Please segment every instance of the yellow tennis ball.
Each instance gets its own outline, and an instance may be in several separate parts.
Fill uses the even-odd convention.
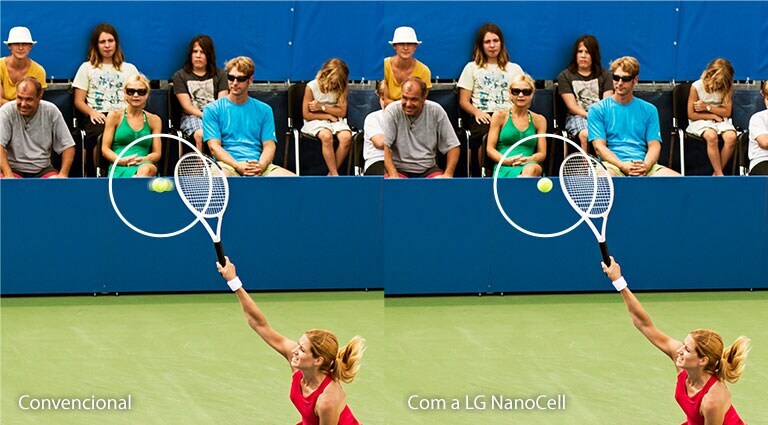
[[[165,188],[165,183],[164,183],[162,178],[156,178],[152,179],[149,186],[149,190],[159,193],[163,192]]]
[[[553,182],[548,178],[545,177],[540,179],[537,183],[537,187],[540,192],[544,193],[548,193],[553,187]]]
[[[167,178],[162,178],[163,186],[163,191],[169,191],[173,190],[174,186],[173,182],[171,179]]]

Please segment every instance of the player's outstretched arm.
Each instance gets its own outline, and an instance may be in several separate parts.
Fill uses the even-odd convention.
[[[234,264],[230,262],[228,257],[225,257],[227,265],[223,266],[217,262],[217,269],[226,280],[228,284],[238,297],[244,313],[251,328],[270,346],[290,361],[291,352],[298,344],[273,329],[268,323],[264,315],[249,294],[242,288],[242,284],[237,276]]]
[[[613,257],[610,257],[612,262],[610,267],[601,262],[603,270],[614,285],[614,286],[621,294],[634,325],[649,341],[663,352],[674,361],[677,351],[682,343],[670,337],[655,326],[650,317],[634,294],[629,289],[622,275],[620,266]]]

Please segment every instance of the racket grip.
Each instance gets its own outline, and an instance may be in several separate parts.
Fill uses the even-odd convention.
[[[222,244],[221,242],[214,242],[214,245],[219,264],[223,266],[227,265],[226,264],[226,261]]]
[[[607,266],[611,266],[611,262],[609,250],[607,246],[607,242],[599,242],[599,245],[603,261]]]

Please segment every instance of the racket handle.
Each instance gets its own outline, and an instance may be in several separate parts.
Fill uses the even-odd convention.
[[[221,242],[214,242],[214,245],[216,252],[219,264],[223,266],[227,265],[226,264],[226,261],[222,244]]]
[[[611,262],[609,250],[607,246],[607,242],[599,242],[599,245],[603,261],[607,266],[611,266]]]

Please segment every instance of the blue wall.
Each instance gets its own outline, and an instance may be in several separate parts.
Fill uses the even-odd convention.
[[[768,79],[768,58],[763,40],[768,39],[768,2],[681,1],[638,2],[566,1],[557,2],[375,1],[177,1],[96,2],[4,1],[0,2],[0,31],[4,41],[11,26],[28,25],[38,43],[30,56],[45,66],[49,76],[61,79],[73,78],[78,67],[86,58],[90,30],[100,22],[109,22],[117,27],[127,59],[152,79],[167,80],[182,66],[189,38],[201,32],[211,35],[215,41],[220,65],[229,57],[250,55],[257,63],[256,79],[261,81],[310,80],[325,59],[341,56],[350,66],[352,80],[382,78],[382,59],[394,53],[388,43],[396,26],[412,25],[423,42],[416,56],[430,67],[435,78],[456,79],[470,57],[475,30],[486,21],[498,22],[505,34],[511,57],[536,79],[551,80],[567,65],[573,41],[584,32],[596,35],[601,43],[603,66],[611,59],[626,55],[636,56],[641,64],[641,80],[695,80],[710,60],[721,55],[733,61],[737,79]]]
[[[559,238],[538,239],[520,233],[504,221],[493,202],[492,179],[412,180],[395,181],[369,177],[260,179],[230,178],[231,198],[222,229],[223,244],[249,290],[281,290],[385,288],[386,294],[580,291],[603,291],[611,288],[599,268],[600,257],[594,237],[585,225]],[[133,232],[118,219],[109,201],[107,179],[25,180],[0,180],[0,291],[4,294],[189,291],[226,290],[214,267],[215,255],[207,232],[199,225],[174,238],[154,239]],[[761,177],[686,177],[674,178],[615,179],[616,198],[608,223],[608,243],[634,289],[649,290],[737,288],[768,288],[768,179]],[[569,227],[577,218],[556,188],[546,195],[537,192],[534,179],[515,179],[500,182],[502,205],[515,221],[538,232],[550,232]],[[116,199],[122,212],[135,224],[153,232],[168,232],[182,227],[193,218],[173,192],[161,194],[147,191],[145,179],[115,180]]]

